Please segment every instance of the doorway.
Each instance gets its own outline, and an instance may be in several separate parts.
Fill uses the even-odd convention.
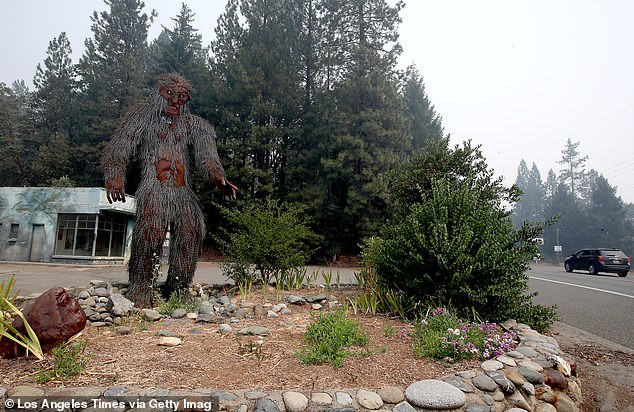
[[[43,224],[33,224],[31,240],[31,246],[29,258],[29,261],[36,261],[34,262],[44,261],[43,255],[43,251],[46,243],[46,239],[45,232]]]

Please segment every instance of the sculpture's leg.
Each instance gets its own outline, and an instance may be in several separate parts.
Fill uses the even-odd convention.
[[[170,229],[170,245],[169,268],[168,275],[163,295],[168,299],[174,291],[187,289],[192,281],[195,273],[197,260],[200,253],[202,240],[205,228],[203,214],[196,202],[192,202],[179,211],[179,218],[172,222]]]
[[[129,280],[130,285],[127,295],[134,302],[137,307],[152,307],[154,298],[153,275],[155,268],[155,264],[160,264],[160,259],[162,252],[162,248],[167,228],[167,224],[162,224],[157,214],[152,212],[152,207],[147,207],[137,214],[137,219],[133,231],[131,246],[131,256],[128,264]]]

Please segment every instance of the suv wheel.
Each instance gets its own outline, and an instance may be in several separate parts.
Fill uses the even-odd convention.
[[[588,266],[588,271],[590,275],[596,275],[598,272],[594,263],[590,263]]]
[[[627,271],[623,272],[619,272],[618,275],[621,277],[625,277],[629,274],[628,273]]]
[[[573,270],[570,264],[571,263],[566,262],[564,266],[566,272],[573,272]]]

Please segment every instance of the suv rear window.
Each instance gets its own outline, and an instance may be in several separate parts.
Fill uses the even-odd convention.
[[[627,256],[620,250],[611,250],[607,251],[603,250],[604,251],[600,251],[601,255],[608,257],[615,257],[620,258],[624,258]]]

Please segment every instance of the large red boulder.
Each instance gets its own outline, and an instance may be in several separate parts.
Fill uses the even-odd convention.
[[[59,287],[47,290],[22,311],[25,318],[38,337],[44,352],[48,352],[56,346],[67,341],[73,336],[84,329],[87,321],[86,315],[75,298],[63,288]],[[0,340],[0,357],[11,358],[24,355],[25,351],[23,347],[3,336]],[[24,323],[20,317],[16,317],[12,324],[21,334],[27,335]]]

